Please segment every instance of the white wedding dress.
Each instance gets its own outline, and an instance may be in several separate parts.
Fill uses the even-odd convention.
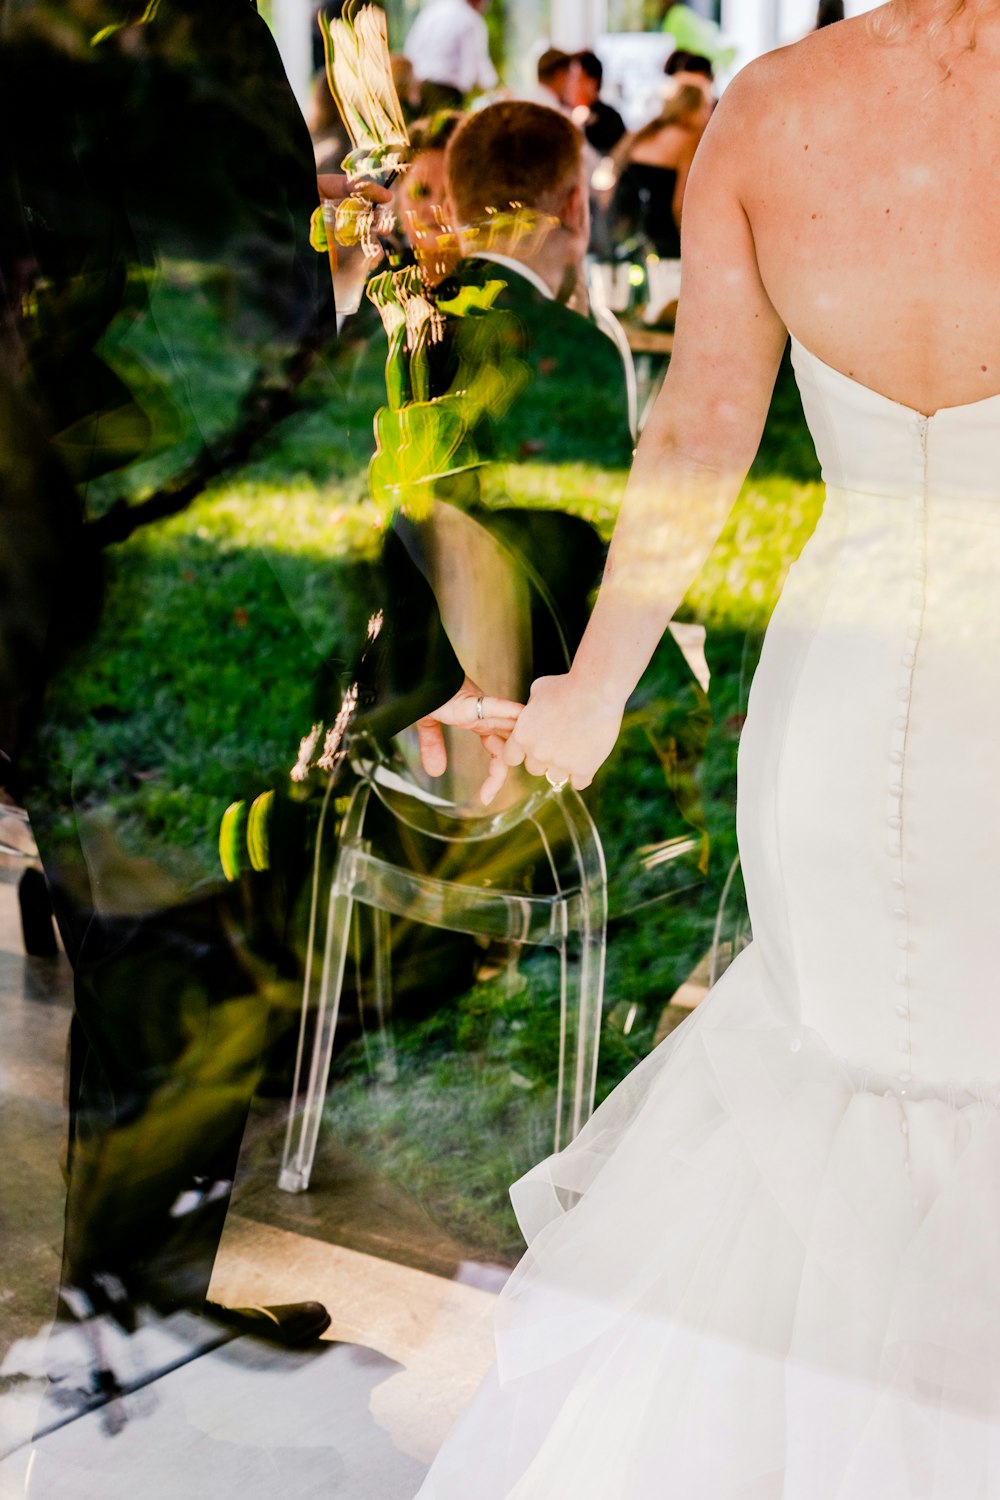
[[[1000,1494],[1000,396],[924,417],[836,372],[793,340],[794,366],[829,493],[819,526],[790,575],[766,638],[740,751],[738,826],[754,939],[696,1014],[626,1080],[568,1149],[532,1170],[512,1191],[529,1249],[498,1303],[497,1366],[433,1466],[419,1500],[980,1500]]]

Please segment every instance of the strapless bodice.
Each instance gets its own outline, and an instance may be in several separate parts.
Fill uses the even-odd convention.
[[[824,362],[793,337],[791,341],[792,359],[806,417],[827,485],[854,492],[905,498],[924,488],[940,500],[985,499],[1000,503],[1000,395],[962,405],[945,407],[928,417],[865,386]]]
[[[996,764],[1000,726],[1000,397],[923,415],[858,384],[793,341],[794,366],[828,490],[818,528],[789,575],[768,631],[740,753],[740,843],[756,942],[772,994],[783,999],[786,1016],[816,1030],[837,1055],[877,1073],[964,1086],[977,1079],[1000,1081],[1000,1006],[996,999],[996,914],[1000,909]]]

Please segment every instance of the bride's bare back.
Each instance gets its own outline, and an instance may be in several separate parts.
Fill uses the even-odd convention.
[[[866,17],[828,28],[759,62],[735,81],[720,119],[712,166],[730,178],[749,221],[763,288],[783,324],[824,361],[898,401],[926,412],[1000,393],[1000,194],[996,190],[1000,153],[1000,15],[990,11],[975,22],[976,49],[961,52],[971,33],[973,10],[947,32],[927,35],[936,6],[916,2],[905,15],[900,33],[886,42]]]

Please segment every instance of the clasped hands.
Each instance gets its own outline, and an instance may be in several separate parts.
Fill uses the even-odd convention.
[[[429,776],[440,776],[448,769],[443,726],[463,728],[477,734],[490,758],[487,775],[479,794],[484,805],[489,806],[503,788],[511,768],[523,765],[529,775],[545,777],[556,790],[568,784],[580,791],[589,785],[613,748],[621,728],[624,705],[574,678],[572,672],[562,676],[539,678],[532,686],[527,706],[483,693],[470,678],[449,702],[416,724],[422,765]]]

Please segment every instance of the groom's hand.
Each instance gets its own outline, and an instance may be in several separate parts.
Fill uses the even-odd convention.
[[[320,174],[317,179],[319,199],[338,202],[350,196],[363,197],[375,204],[387,204],[392,202],[392,194],[388,189],[368,180],[353,179],[343,174]]]
[[[346,249],[339,244],[331,226],[326,228],[327,246],[331,266],[338,289],[338,304],[342,298],[347,312],[356,311],[361,297],[364,280],[382,257],[383,252],[380,248],[374,258],[365,254],[364,243],[355,243],[352,248]],[[316,179],[321,205],[334,204],[339,215],[339,206],[348,199],[364,200],[372,205],[377,218],[385,206],[392,203],[392,194],[384,187],[371,181],[351,178],[343,174],[321,174]],[[324,220],[328,222],[325,210]]]
[[[507,778],[507,767],[503,757],[504,748],[522,710],[522,704],[482,693],[477,685],[468,677],[459,692],[448,702],[416,723],[421,762],[425,772],[432,777],[442,776],[447,769],[447,753],[443,731],[445,726],[467,729],[479,737],[490,757],[488,774],[481,794],[485,802],[493,801]]]

